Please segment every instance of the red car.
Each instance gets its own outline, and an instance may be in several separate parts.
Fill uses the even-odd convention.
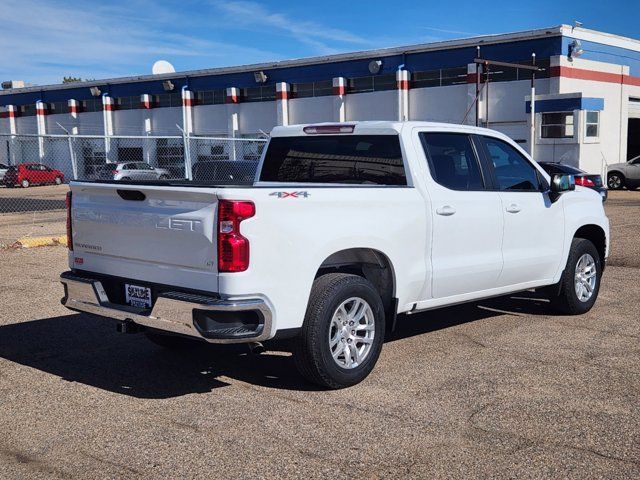
[[[17,166],[9,167],[4,176],[3,183],[8,187],[19,186],[26,188],[31,185],[42,184],[54,184],[59,185],[64,183],[64,173],[59,170],[51,168],[41,164],[29,163],[25,163]]]

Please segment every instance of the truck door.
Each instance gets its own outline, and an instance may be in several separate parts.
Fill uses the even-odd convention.
[[[478,142],[482,147],[486,156],[488,167],[492,172],[496,189],[499,190],[504,220],[503,252],[504,266],[498,282],[498,286],[508,286],[553,278],[559,266],[562,255],[565,235],[564,230],[564,212],[561,198],[555,202],[551,202],[548,194],[543,192],[542,177],[530,161],[512,145],[500,139],[481,135]]]
[[[503,264],[501,251],[503,223],[499,193],[488,189],[480,165],[476,149],[470,135],[462,133],[421,132],[419,135],[428,166],[427,187],[432,206],[432,243],[431,254],[432,276],[432,297],[436,299],[477,292],[495,287]]]

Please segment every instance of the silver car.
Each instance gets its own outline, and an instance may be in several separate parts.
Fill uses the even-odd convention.
[[[103,180],[120,180],[124,181],[131,180],[147,180],[170,179],[170,172],[167,170],[153,167],[147,163],[141,162],[122,162],[120,163],[109,163],[96,167],[96,178]]]
[[[640,156],[637,156],[624,163],[613,164],[608,166],[607,183],[609,189],[621,189],[625,187],[630,190],[635,190],[640,187]]]
[[[6,173],[10,166],[0,163],[0,181],[2,181],[3,180]]]

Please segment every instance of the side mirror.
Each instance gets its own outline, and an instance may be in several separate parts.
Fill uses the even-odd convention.
[[[575,190],[575,178],[573,175],[559,174],[555,174],[551,176],[551,181],[549,193],[552,201],[555,201],[561,194],[566,192]]]

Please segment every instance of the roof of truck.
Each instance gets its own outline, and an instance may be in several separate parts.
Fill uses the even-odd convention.
[[[404,129],[422,128],[435,131],[442,131],[457,132],[473,134],[482,134],[507,138],[504,134],[490,129],[467,125],[450,123],[419,121],[355,121],[351,122],[330,122],[307,124],[301,124],[285,126],[278,126],[273,129],[271,133],[271,137],[299,136],[325,134],[365,134],[374,135],[395,134],[399,133]],[[321,132],[314,132],[312,129],[320,127]],[[346,130],[340,131],[340,127],[346,127]],[[349,127],[353,128],[349,131]]]

